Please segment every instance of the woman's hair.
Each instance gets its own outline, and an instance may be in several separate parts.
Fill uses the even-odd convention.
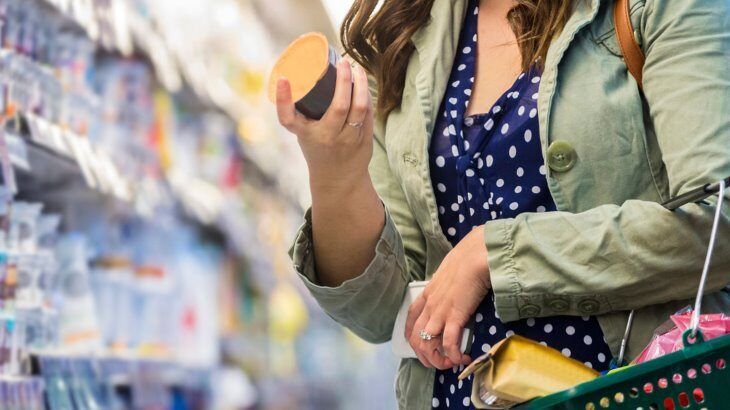
[[[345,18],[340,31],[340,38],[347,54],[361,65],[375,78],[377,85],[377,112],[383,118],[401,103],[407,66],[414,49],[411,38],[416,31],[428,21],[434,0],[384,0],[380,8],[376,11],[379,0],[355,0]],[[561,32],[572,12],[572,1],[538,0],[517,0],[517,4],[508,14],[508,19],[517,38],[522,58],[522,70],[527,71],[534,62],[541,64],[545,60],[548,48],[553,38]]]

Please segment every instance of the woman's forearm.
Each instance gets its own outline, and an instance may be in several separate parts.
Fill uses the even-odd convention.
[[[356,181],[342,185],[321,183],[322,178],[313,179],[311,184],[312,196],[312,231],[314,246],[314,256],[320,284],[333,287],[338,286],[347,280],[357,277],[365,270],[375,254],[375,248],[385,223],[385,213],[383,205],[371,181],[368,173]]]

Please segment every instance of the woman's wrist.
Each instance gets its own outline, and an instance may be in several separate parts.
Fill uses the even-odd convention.
[[[361,172],[350,172],[343,170],[339,172],[335,170],[314,170],[310,168],[310,190],[313,202],[318,201],[328,201],[333,200],[341,203],[349,197],[354,195],[359,196],[366,193],[376,195],[369,173],[367,169]]]

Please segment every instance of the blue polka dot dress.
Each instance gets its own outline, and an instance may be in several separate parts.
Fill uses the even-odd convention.
[[[537,112],[540,73],[535,70],[520,74],[513,84],[486,113],[466,116],[476,65],[478,0],[471,0],[450,78],[430,146],[430,161],[431,177],[438,208],[440,225],[449,241],[454,245],[475,227],[496,219],[513,217],[524,212],[555,212],[556,207],[547,186],[546,172],[541,150]],[[489,350],[494,344],[512,334],[518,334],[555,348],[564,354],[598,370],[607,370],[611,354],[595,317],[569,317],[531,318],[503,324],[496,312],[491,292],[479,306],[474,316],[475,330],[470,356],[474,358]],[[433,408],[470,408],[471,378],[460,382],[456,377],[463,367],[436,372],[432,403]]]

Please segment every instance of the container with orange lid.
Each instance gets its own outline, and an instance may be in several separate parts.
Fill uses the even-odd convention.
[[[314,32],[303,35],[292,42],[282,53],[273,68],[269,79],[268,90],[269,99],[275,103],[277,83],[281,77],[288,79],[291,85],[293,100],[298,111],[310,119],[319,120],[327,110],[334,96],[337,72],[336,67],[340,57],[323,34]]]

